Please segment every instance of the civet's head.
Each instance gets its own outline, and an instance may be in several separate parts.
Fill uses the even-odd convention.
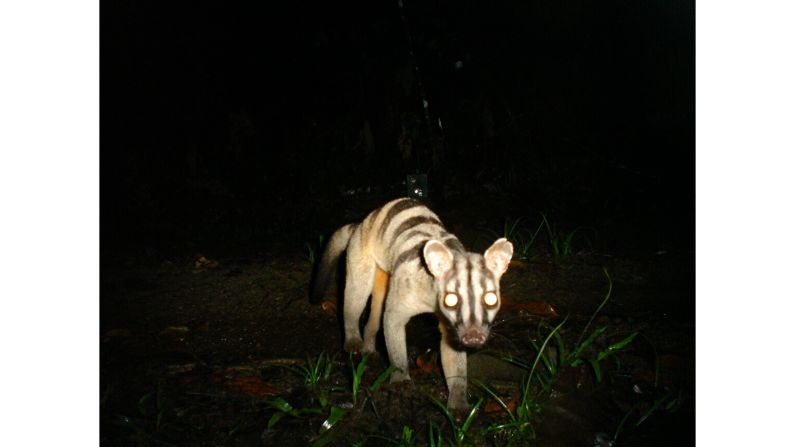
[[[476,253],[452,251],[444,244],[435,240],[430,240],[424,245],[423,255],[429,271],[437,281],[439,291],[438,306],[441,313],[455,330],[461,344],[467,347],[480,347],[487,341],[489,329],[500,307],[501,301],[499,283],[501,277],[507,269],[513,253],[513,245],[504,238],[500,238],[481,255]]]

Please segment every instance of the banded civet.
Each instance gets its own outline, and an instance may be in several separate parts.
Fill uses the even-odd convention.
[[[500,307],[500,279],[507,269],[513,253],[513,245],[504,238],[497,239],[483,254],[468,252],[456,236],[446,231],[437,215],[420,202],[409,198],[402,198],[391,201],[368,215],[361,223],[345,225],[330,237],[319,264],[312,294],[314,301],[319,301],[335,270],[337,259],[346,251],[346,272],[344,294],[344,349],[350,352],[371,353],[375,351],[375,337],[379,329],[383,312],[384,336],[390,362],[395,369],[391,376],[391,382],[410,380],[405,331],[405,326],[412,317],[422,313],[435,313],[440,320],[441,342],[440,349],[442,365],[448,389],[448,409],[467,409],[467,348],[480,348],[488,339],[490,327]],[[372,299],[363,339],[359,327],[359,320],[371,295]]]

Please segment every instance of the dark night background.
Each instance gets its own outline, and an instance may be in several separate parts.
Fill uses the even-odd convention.
[[[622,439],[624,445],[690,445],[695,429],[695,5],[691,0],[455,1],[398,1],[308,2],[164,2],[127,0],[100,4],[100,442],[106,445],[257,445],[306,445],[324,418],[286,419],[275,433],[264,427],[273,410],[263,400],[286,394],[284,380],[260,372],[260,363],[340,351],[339,322],[326,308],[308,302],[307,291],[318,240],[343,224],[357,221],[388,200],[405,195],[407,174],[428,174],[431,206],[467,247],[482,251],[493,235],[518,218],[532,232],[543,213],[550,221],[549,242],[540,237],[528,255],[503,278],[502,295],[518,309],[557,309],[557,315],[506,310],[493,346],[514,339],[512,355],[528,355],[527,333],[559,317],[570,316],[563,336],[573,339],[605,295],[608,269],[615,294],[596,322],[610,327],[604,345],[635,330],[642,333],[623,364],[628,372],[609,387],[573,387],[558,394],[576,397],[550,404],[573,419],[550,416],[539,428],[537,445],[593,445],[599,434],[614,429],[628,412],[644,410],[658,398],[678,396],[679,413],[659,415]],[[425,427],[440,414],[426,399],[413,408],[409,392],[395,409],[383,404],[378,422],[363,412],[337,440],[353,442],[367,424],[394,438],[401,423]],[[437,326],[419,318],[410,328],[410,355],[438,349]],[[559,232],[578,231],[574,252],[566,260],[551,254],[553,226]],[[241,366],[257,373],[246,377],[248,389],[234,388]],[[422,381],[419,386],[443,387],[440,373]],[[564,387],[575,379],[563,377],[557,385]]]
[[[287,235],[299,240],[340,223],[323,221],[341,202],[354,200],[343,192],[369,187],[388,198],[403,193],[399,185],[407,173],[429,173],[433,203],[484,192],[506,197],[514,215],[546,211],[562,222],[596,227],[606,248],[694,250],[695,5],[689,1],[409,1],[405,3],[403,22],[397,2],[250,2],[246,3],[117,1],[102,3],[101,16],[101,239],[103,253],[127,252],[132,246],[184,251],[199,246],[263,248]],[[423,97],[429,102],[427,120],[422,108]]]

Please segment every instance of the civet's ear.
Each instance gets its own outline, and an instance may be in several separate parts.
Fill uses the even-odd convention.
[[[444,244],[436,240],[430,240],[426,242],[423,251],[423,256],[429,271],[435,278],[440,279],[453,267],[453,254]]]
[[[505,238],[501,238],[496,241],[485,251],[484,256],[486,267],[493,272],[499,278],[507,269],[513,253],[513,245]]]

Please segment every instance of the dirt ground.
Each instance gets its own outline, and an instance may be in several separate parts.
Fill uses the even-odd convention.
[[[343,392],[329,398],[348,413],[336,424],[334,437],[320,437],[322,424],[329,417],[327,405],[321,414],[290,415],[268,428],[276,399],[284,399],[295,408],[319,407],[298,376],[287,369],[321,353],[336,354],[328,388],[350,388],[350,366],[347,354],[341,353],[341,326],[335,306],[340,306],[338,290],[329,290],[323,306],[308,303],[313,250],[291,238],[269,247],[223,253],[199,250],[177,254],[153,250],[103,257],[101,276],[101,441],[103,445],[366,445],[399,445],[403,426],[413,429],[419,445],[427,445],[429,420],[448,438],[452,433],[443,413],[427,398],[432,395],[444,402],[446,391],[437,358],[438,335],[433,315],[413,319],[408,328],[409,353],[415,366],[412,384],[383,384],[360,408]],[[695,443],[695,296],[694,253],[686,250],[612,250],[581,246],[569,256],[554,258],[543,236],[539,236],[524,260],[514,263],[502,280],[503,308],[486,349],[470,355],[470,401],[474,404],[485,393],[473,383],[479,379],[515,401],[524,371],[505,361],[505,356],[533,359],[531,340],[539,340],[566,317],[561,333],[566,342],[574,342],[606,295],[611,278],[611,296],[589,327],[606,327],[605,332],[594,344],[595,353],[634,331],[639,334],[628,347],[604,363],[604,380],[597,381],[587,364],[562,372],[535,417],[533,445],[689,445]],[[481,250],[491,242],[486,226],[500,232],[501,223],[476,220],[477,210],[441,213],[446,224],[470,249]],[[487,398],[470,431],[484,430],[504,419],[506,415]],[[381,342],[381,357],[369,360],[364,382],[370,383],[388,367]],[[496,436],[470,436],[466,441],[474,445],[503,445],[509,442]],[[677,395],[676,405],[666,409],[653,406],[664,396]],[[346,222],[330,221],[328,229]]]

